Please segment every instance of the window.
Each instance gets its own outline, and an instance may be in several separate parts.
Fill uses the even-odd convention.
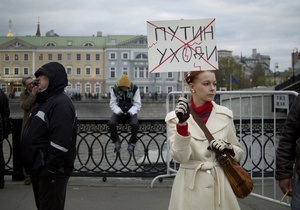
[[[144,78],[144,70],[141,66],[139,69],[139,78]]]
[[[155,73],[155,78],[160,78],[161,77],[160,73]]]
[[[123,61],[124,60],[128,60],[129,58],[129,54],[127,53],[123,53],[122,56]]]
[[[140,44],[143,45],[141,44],[146,44],[145,40],[139,40],[139,44]]]
[[[38,59],[40,61],[44,60],[43,59],[43,54],[39,54]]]
[[[4,74],[7,75],[9,75],[9,68],[5,68],[4,70]]]
[[[72,60],[72,58],[71,54],[67,54],[67,60],[70,61]]]
[[[94,46],[92,43],[89,42],[87,43],[84,44],[85,47]]]
[[[144,88],[143,86],[139,86],[140,92],[140,93],[145,93]],[[143,97],[142,94],[141,95],[141,97]]]
[[[109,59],[114,60],[116,59],[116,53],[109,53]]]
[[[79,75],[81,75],[81,68],[77,68],[76,70],[76,74]]]
[[[167,93],[169,93],[173,91],[173,87],[172,86],[168,86],[167,89]]]
[[[14,59],[15,61],[19,61],[19,55],[18,54],[14,54]]]
[[[128,75],[128,67],[123,67],[122,72],[122,74],[124,74]]]
[[[52,54],[48,54],[48,60],[51,61],[52,59]]]
[[[95,68],[95,73],[96,75],[100,75],[100,68]]]
[[[87,83],[85,86],[85,92],[87,93],[91,93],[91,84]]]
[[[173,78],[173,72],[168,72],[167,74],[167,78]]]
[[[76,57],[77,61],[80,61],[81,59],[81,54],[77,54]]]
[[[82,87],[81,89],[81,84],[79,83],[76,84],[76,89],[78,89],[81,94],[82,90],[81,92]]]
[[[90,67],[86,67],[86,75],[90,75],[91,73],[91,68]]]
[[[9,61],[9,55],[7,54],[5,54],[4,59],[5,61]]]
[[[100,54],[95,54],[95,59],[96,61],[100,61]]]
[[[24,75],[28,75],[29,73],[29,68],[25,67],[23,69],[23,73]]]
[[[135,79],[136,78],[148,78],[149,74],[148,73],[148,67],[136,67],[134,70]]]
[[[58,54],[57,56],[57,60],[61,61],[62,59],[62,54]]]
[[[110,70],[110,78],[116,78],[116,71],[115,67],[111,67]]]
[[[71,75],[72,73],[72,68],[71,67],[67,67],[66,69],[67,75]]]
[[[52,43],[47,43],[46,46],[56,46],[56,44],[51,42]]]
[[[5,84],[1,84],[1,88],[3,91],[3,92],[7,93],[7,85]]]
[[[161,91],[161,86],[156,86],[155,88],[157,93],[159,93],[160,95]]]
[[[90,54],[86,54],[86,61],[90,61]]]
[[[142,53],[140,55],[139,53],[136,57],[136,59],[148,59],[148,56],[146,54]]]
[[[28,61],[29,59],[29,55],[28,54],[24,54],[24,61]]]
[[[19,68],[14,68],[14,75],[19,75]]]
[[[95,85],[95,93],[100,93],[101,91],[101,87],[99,83],[97,82]]]

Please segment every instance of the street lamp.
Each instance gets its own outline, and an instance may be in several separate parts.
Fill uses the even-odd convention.
[[[278,69],[278,64],[277,61],[274,65],[274,86],[276,86],[276,69]]]
[[[292,80],[294,83],[295,71],[295,64],[298,60],[299,59],[298,52],[298,48],[294,48],[292,54],[292,69],[293,73]]]

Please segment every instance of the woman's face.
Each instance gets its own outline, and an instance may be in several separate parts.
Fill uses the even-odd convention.
[[[191,84],[189,84],[190,90],[192,93],[193,100],[196,106],[201,106],[205,104],[205,103],[209,101],[213,101],[214,98],[216,93],[216,86],[217,82],[216,80],[215,73],[214,73],[210,71],[206,71],[198,74]]]

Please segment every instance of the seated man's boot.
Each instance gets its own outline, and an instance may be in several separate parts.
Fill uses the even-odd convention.
[[[128,149],[129,154],[132,155],[135,147],[135,144],[133,143],[129,143],[128,146],[127,151]]]
[[[119,139],[115,142],[114,143],[115,147],[114,151],[115,153],[119,153],[121,149],[121,143]]]

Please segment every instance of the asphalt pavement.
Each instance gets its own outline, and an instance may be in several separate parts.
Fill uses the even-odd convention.
[[[101,177],[71,177],[68,184],[66,201],[65,206],[65,210],[167,210],[173,181],[173,178],[165,178],[161,181],[155,181],[152,188],[151,187],[152,178],[108,178],[104,183]],[[0,210],[36,210],[33,194],[31,186],[24,185],[22,181],[11,181],[11,176],[6,176],[5,188],[0,190]],[[289,208],[271,202],[265,201],[250,195],[244,199],[238,199],[242,210],[288,210]]]

